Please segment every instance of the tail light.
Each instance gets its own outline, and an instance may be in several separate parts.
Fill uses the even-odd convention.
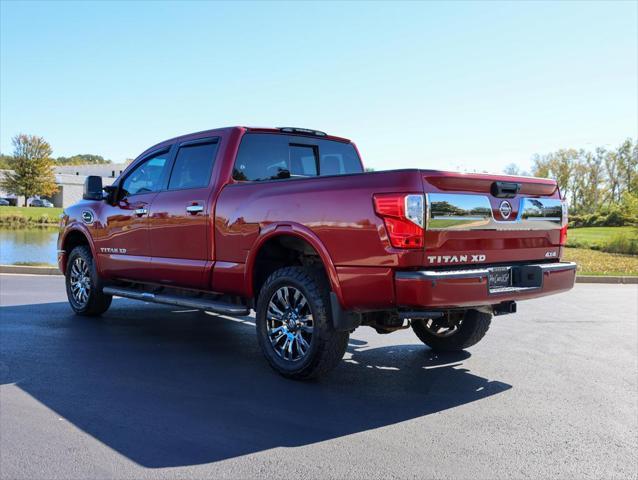
[[[383,218],[392,246],[396,248],[422,248],[424,245],[424,197],[420,194],[375,194],[373,198],[375,210],[378,215]]]
[[[566,244],[567,240],[568,218],[568,205],[565,199],[562,199],[562,219],[560,233],[559,243],[562,247]]]

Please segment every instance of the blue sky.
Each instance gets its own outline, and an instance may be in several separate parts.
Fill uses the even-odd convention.
[[[367,165],[379,169],[410,167],[498,171],[511,161],[527,168],[531,156],[564,147],[588,148],[638,136],[638,2],[499,2],[323,3],[103,2],[1,2],[0,45],[0,146],[2,153],[11,153],[10,138],[20,132],[45,136],[57,156],[91,152],[118,161],[135,156],[154,143],[179,134],[227,125],[296,126],[315,128],[355,140]]]

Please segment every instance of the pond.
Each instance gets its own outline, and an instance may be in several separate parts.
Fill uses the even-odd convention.
[[[32,262],[45,263],[55,265],[57,264],[57,242],[58,230],[55,228],[26,228],[24,229],[0,229],[0,264],[7,265],[13,264],[17,262]]]

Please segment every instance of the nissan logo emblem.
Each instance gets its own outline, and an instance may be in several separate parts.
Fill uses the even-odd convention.
[[[512,212],[512,208],[511,204],[507,201],[504,201],[500,203],[499,210],[501,214],[501,215],[504,219],[508,219],[510,215]]]

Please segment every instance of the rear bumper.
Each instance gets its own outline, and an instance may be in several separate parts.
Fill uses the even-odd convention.
[[[497,304],[506,301],[514,301],[535,298],[567,291],[573,287],[575,280],[576,264],[572,262],[559,262],[557,263],[518,265],[512,267],[517,268],[524,267],[538,272],[540,277],[536,284],[528,286],[519,286],[490,290],[488,283],[489,267],[476,268],[465,270],[430,270],[395,272],[396,302],[398,306],[423,307],[465,307]]]

